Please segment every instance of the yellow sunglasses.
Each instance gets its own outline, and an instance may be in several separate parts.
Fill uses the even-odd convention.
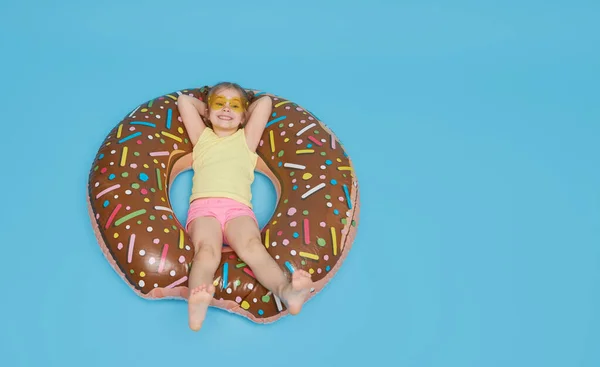
[[[221,110],[229,101],[229,106],[234,112],[240,113],[244,111],[248,102],[244,103],[242,99],[237,97],[229,99],[225,96],[221,95],[214,95],[209,98],[209,105],[211,109],[216,110]]]

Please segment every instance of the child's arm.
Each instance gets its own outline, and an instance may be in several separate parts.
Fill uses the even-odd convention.
[[[248,113],[248,121],[245,127],[245,134],[248,146],[251,151],[255,151],[259,143],[272,111],[272,99],[268,96],[263,96],[256,100],[249,106]]]
[[[203,102],[193,97],[186,95],[180,95],[177,102],[179,111],[188,134],[192,145],[195,145],[204,130],[206,126],[202,118],[206,112],[206,104]]]

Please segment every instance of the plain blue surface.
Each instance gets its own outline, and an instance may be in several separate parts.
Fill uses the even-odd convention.
[[[434,367],[600,366],[600,119],[599,96],[600,34],[598,1],[312,1],[70,1],[59,2],[3,1],[0,10],[0,113],[2,158],[0,244],[3,279],[0,360],[2,366],[330,366],[371,365]],[[145,301],[133,294],[105,260],[96,243],[86,209],[86,178],[98,147],[113,126],[142,101],[176,90],[224,81],[230,80],[289,98],[312,111],[335,131],[353,159],[361,187],[361,220],[355,245],[338,275],[322,293],[307,304],[301,315],[268,325],[256,325],[238,316],[212,308],[200,334],[187,330],[186,305],[183,301]],[[270,185],[262,176],[253,187],[260,221],[264,224],[275,204]],[[173,204],[179,218],[185,217],[191,174],[186,172],[175,181]]]

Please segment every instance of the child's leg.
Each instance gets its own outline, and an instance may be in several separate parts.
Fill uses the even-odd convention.
[[[283,272],[279,266],[266,250],[262,242],[259,229],[254,219],[249,216],[240,216],[229,221],[225,228],[227,240],[229,245],[244,262],[251,268],[257,279],[260,283],[284,301],[290,313],[295,314],[299,313],[309,294],[312,283],[311,277],[308,272],[301,270],[297,270],[293,273],[291,282],[288,281]]]
[[[189,326],[192,330],[197,331],[201,328],[203,322],[208,308],[213,297],[215,290],[213,283],[215,273],[221,260],[222,238],[221,224],[213,217],[198,217],[191,222],[188,228],[194,247],[195,253],[188,281],[189,287],[188,307],[189,317]]]

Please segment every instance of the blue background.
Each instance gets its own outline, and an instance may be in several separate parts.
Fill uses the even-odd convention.
[[[0,237],[2,273],[0,366],[179,366],[183,365],[300,366],[392,365],[397,366],[600,366],[600,111],[599,104],[600,26],[598,1],[312,1],[78,1],[3,1],[0,10],[0,111],[2,164]],[[224,311],[211,309],[202,331],[195,334],[187,329],[186,304],[182,301],[146,301],[136,296],[117,276],[98,249],[86,210],[86,178],[98,147],[113,126],[141,102],[172,91],[215,83],[226,79],[288,98],[311,110],[335,131],[353,159],[361,188],[361,220],[354,248],[334,281],[296,317],[287,317],[271,325],[258,325]],[[265,224],[275,204],[271,185],[261,175],[253,187],[259,218]],[[178,217],[184,221],[191,174],[180,175],[173,187],[173,203]]]

